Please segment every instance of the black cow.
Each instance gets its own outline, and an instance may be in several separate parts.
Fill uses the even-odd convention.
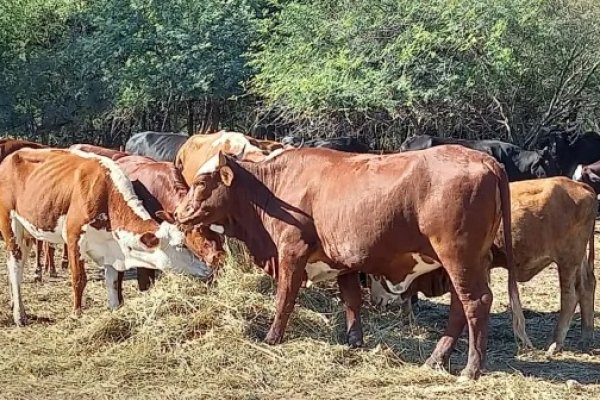
[[[307,140],[292,136],[286,136],[281,141],[282,144],[287,145],[291,145],[297,147],[311,147],[309,148],[318,147],[327,148],[341,151],[357,153],[366,153],[370,151],[368,144],[358,138],[352,137],[319,138]]]
[[[182,145],[186,142],[189,136],[183,133],[145,131],[137,133],[130,137],[125,146],[125,150],[128,154],[150,157],[157,161],[165,161],[174,162],[178,151]]]
[[[591,186],[597,194],[600,194],[600,161],[587,165],[581,165],[581,164],[577,166],[572,177],[574,180],[585,183]]]
[[[561,174],[567,176],[572,177],[578,165],[588,165],[600,160],[600,135],[594,132],[571,132],[567,130],[556,130],[549,133],[543,138],[539,140],[548,146],[556,159]]]
[[[460,145],[486,153],[490,155],[504,165],[510,182],[517,181],[555,176],[559,175],[559,170],[554,160],[551,156],[550,151],[546,149],[539,151],[531,151],[525,150],[516,145],[496,140],[472,140],[434,137],[427,135],[421,135],[408,138],[403,142],[400,148],[401,151],[407,151],[427,149],[434,146],[454,144]]]

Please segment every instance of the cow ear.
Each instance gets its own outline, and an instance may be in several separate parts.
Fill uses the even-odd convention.
[[[226,166],[226,162],[227,162],[225,154],[221,151],[219,151],[218,156],[218,163],[217,168],[219,168],[225,166]]]
[[[156,237],[154,233],[150,232],[145,232],[140,238],[140,242],[149,249],[151,249],[156,248],[159,244],[160,243],[158,238]]]
[[[175,224],[175,219],[172,213],[162,210],[160,210],[155,213],[155,215],[156,217],[161,220],[173,224]]]
[[[224,166],[219,169],[221,179],[225,186],[231,186],[234,176],[234,174],[232,170],[229,166]]]

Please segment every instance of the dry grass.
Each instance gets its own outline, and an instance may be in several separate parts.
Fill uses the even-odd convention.
[[[274,286],[269,278],[252,269],[231,261],[216,286],[210,287],[188,278],[166,275],[151,292],[140,294],[132,281],[126,283],[126,306],[113,313],[106,309],[106,294],[101,281],[90,281],[86,293],[88,308],[80,320],[70,318],[71,292],[66,274],[40,284],[33,283],[33,268],[28,268],[24,289],[26,309],[38,319],[24,329],[12,325],[6,289],[0,296],[0,399],[95,399],[118,398],[196,399],[203,398],[228,399],[370,399],[403,398],[426,399],[590,399],[600,397],[600,333],[597,328],[594,356],[578,352],[579,320],[574,321],[567,343],[569,351],[547,360],[542,349],[547,345],[559,305],[558,282],[555,269],[548,269],[531,282],[521,286],[530,336],[539,350],[518,356],[506,309],[505,272],[498,271],[493,274],[495,300],[491,325],[488,366],[492,372],[475,383],[457,384],[455,375],[418,368],[432,349],[446,323],[448,298],[422,302],[417,311],[418,327],[404,327],[394,312],[380,313],[367,307],[365,313],[367,347],[363,350],[350,350],[342,344],[343,315],[333,287],[303,290],[284,344],[272,348],[261,342],[274,312]],[[466,339],[462,339],[452,361],[452,369],[455,374],[466,362]],[[566,385],[569,379],[577,380],[581,385]],[[6,279],[6,270],[0,268],[1,279]]]

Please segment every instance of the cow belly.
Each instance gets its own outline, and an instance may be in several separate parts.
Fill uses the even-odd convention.
[[[307,282],[307,288],[313,283],[321,282],[334,279],[337,277],[340,271],[332,268],[327,264],[323,262],[319,261],[320,262],[310,263],[306,264]]]
[[[412,268],[412,269],[401,282],[395,284],[391,282],[386,280],[386,282],[390,292],[393,294],[400,295],[404,293],[409,289],[412,282],[419,276],[425,274],[434,270],[441,267],[440,263],[434,260],[428,261],[424,260],[422,256],[416,252],[411,255],[416,264]]]
[[[11,211],[11,216],[12,220],[18,222],[26,230],[29,235],[38,240],[44,241],[57,244],[64,243],[66,240],[66,216],[60,216],[57,221],[56,227],[51,231],[45,231],[40,229],[32,223],[14,211]]]

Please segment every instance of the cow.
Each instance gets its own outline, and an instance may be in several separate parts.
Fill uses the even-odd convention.
[[[125,148],[125,152],[134,155],[146,156],[152,158],[157,161],[165,161],[174,162],[178,151],[181,147],[190,137],[183,133],[146,131],[144,132],[139,132],[131,136],[126,143]]]
[[[281,139],[281,144],[297,147],[301,147],[316,148],[320,147],[324,148],[328,148],[341,151],[359,153],[366,153],[370,152],[370,147],[363,141],[355,137],[345,137],[323,138],[309,139],[307,140],[293,136],[287,136]]]
[[[546,134],[540,139],[540,143],[547,145],[557,162],[560,173],[565,176],[572,177],[577,169],[578,165],[588,165],[600,160],[600,135],[595,132],[572,132],[568,130],[556,130]]]
[[[177,155],[175,162],[176,167],[182,171],[182,174],[187,184],[191,185],[197,172],[200,167],[220,151],[232,155],[237,155],[245,160],[252,161],[262,161],[271,154],[276,154],[286,147],[280,143],[267,140],[258,140],[237,132],[219,131],[220,132],[209,134],[200,134],[191,136],[185,144],[180,149]]]
[[[33,149],[24,148],[12,153],[0,165],[0,232],[6,244],[7,252],[7,262],[14,321],[20,327],[27,322],[21,294],[23,268],[29,248],[26,238],[30,237],[54,243],[66,243],[73,290],[73,311],[75,316],[81,315],[83,293],[86,283],[83,256],[87,255],[99,265],[104,265],[106,284],[109,295],[109,308],[119,307],[117,291],[118,271],[140,266],[162,270],[170,268],[209,277],[212,271],[205,264],[194,258],[192,253],[184,247],[184,234],[175,225],[164,222],[160,224],[153,220],[134,192],[131,183],[119,167],[108,158],[75,150]]]
[[[447,270],[454,286],[448,328],[427,362],[428,367],[441,365],[453,348],[465,325],[469,326],[469,356],[467,365],[461,374],[464,379],[477,379],[485,362],[489,313],[493,296],[487,282],[491,247],[502,217],[507,241],[511,244],[509,189],[505,171],[491,156],[459,146],[444,146],[422,151],[385,155],[346,153],[328,149],[288,149],[262,162],[241,162],[220,152],[198,170],[185,201],[180,204],[175,213],[176,221],[184,225],[219,225],[224,233],[245,242],[256,263],[277,279],[276,314],[265,340],[269,344],[280,344],[304,275],[312,281],[337,278],[346,313],[346,336],[348,343],[361,346],[363,338],[360,316],[361,296],[358,271],[384,276],[395,285],[407,287],[416,276],[441,267]],[[508,282],[515,334],[528,346],[532,346],[524,329],[524,322],[514,270],[510,268]],[[510,244],[507,248],[508,264],[512,266]]]
[[[558,269],[561,298],[560,314],[554,331],[553,340],[548,350],[549,356],[561,350],[577,303],[580,305],[582,324],[582,350],[588,350],[593,338],[594,300],[596,283],[594,273],[594,227],[597,205],[596,195],[588,185],[575,182],[565,177],[556,177],[537,180],[515,182],[510,184],[512,224],[512,244],[516,277],[519,282],[527,282],[548,266],[555,263]],[[401,294],[394,291],[393,287],[383,279],[375,277],[371,279],[371,298],[373,303],[378,304],[400,300],[401,305],[410,306],[407,297],[419,291],[428,297],[441,296],[450,290],[449,276],[440,269],[418,277],[407,291]],[[492,250],[493,258],[492,267],[506,267],[506,252],[504,235],[501,227],[496,236]]]
[[[106,149],[102,147],[84,144],[75,144],[71,148],[111,158],[125,173],[131,182],[136,195],[140,198],[144,207],[157,222],[174,222],[172,217],[177,205],[184,199],[189,189],[179,171],[172,162],[159,162],[147,157],[137,156],[118,151]],[[215,271],[224,261],[223,236],[202,227],[186,231],[185,245],[193,252],[195,256],[203,260]],[[137,277],[140,290],[144,291],[148,289],[155,278],[155,269],[138,268]],[[121,285],[119,284],[119,302],[123,302]],[[123,272],[119,272],[119,283],[123,279]]]
[[[49,246],[43,247],[43,241],[29,241],[29,247],[35,242],[36,276],[36,280],[41,281],[42,270],[45,269],[53,277],[57,276],[54,260],[54,248]],[[4,139],[0,139],[0,163],[8,156],[19,149],[26,148],[37,149],[48,148],[48,146],[33,142],[16,139],[2,138]],[[63,262],[62,267],[66,270],[67,265]]]
[[[515,145],[496,140],[472,140],[449,138],[434,137],[427,135],[418,135],[406,139],[401,145],[400,151],[410,151],[426,149],[434,146],[456,144],[486,153],[493,157],[504,166],[510,182],[540,178],[550,177],[559,175],[559,170],[555,162],[547,148],[539,151],[533,151],[525,150]]]
[[[578,165],[575,170],[573,174],[572,179],[576,181],[585,183],[592,187],[596,194],[600,196],[600,161],[587,165]]]

